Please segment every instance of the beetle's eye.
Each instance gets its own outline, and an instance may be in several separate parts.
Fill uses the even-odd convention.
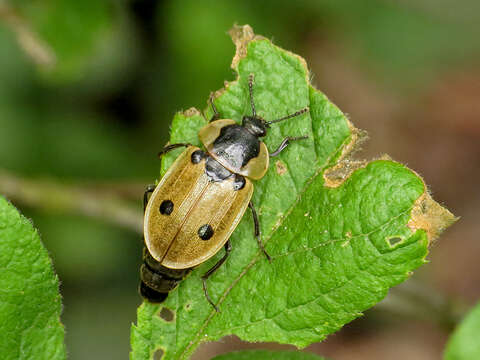
[[[170,200],[164,200],[161,204],[159,210],[161,214],[165,215],[169,215],[173,212],[174,206],[173,202]]]

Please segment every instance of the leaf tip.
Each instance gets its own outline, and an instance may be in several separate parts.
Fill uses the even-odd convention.
[[[447,228],[459,219],[459,218],[454,215],[447,209],[435,201],[426,190],[414,203],[411,213],[411,217],[407,224],[408,227],[413,231],[421,229],[426,231],[428,239],[430,244]]]
[[[202,116],[202,114],[199,110],[194,107],[192,107],[180,113],[184,116],[187,117],[199,116]]]

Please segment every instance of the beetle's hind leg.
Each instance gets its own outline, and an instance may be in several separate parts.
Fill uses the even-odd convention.
[[[255,209],[252,202],[250,201],[248,205],[252,212],[252,214],[254,222],[254,226],[255,236],[257,240],[258,245],[265,255],[269,262],[271,262],[271,258],[269,254],[267,253],[261,240],[261,235],[258,217]]]
[[[206,281],[226,260],[230,253],[232,249],[230,241],[228,240],[225,244],[225,255],[210,269],[201,277],[203,284],[203,288],[205,296],[207,300],[213,307],[216,311],[216,312],[220,312],[219,311],[218,307],[214,304],[210,297],[208,293]]]

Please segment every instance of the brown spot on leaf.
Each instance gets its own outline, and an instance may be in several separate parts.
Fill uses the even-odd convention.
[[[266,38],[259,35],[255,35],[250,25],[246,25],[240,26],[235,24],[232,29],[229,30],[229,34],[236,47],[236,52],[231,65],[232,69],[236,70],[241,59],[247,56],[247,52],[248,44],[252,41],[266,40]],[[284,52],[293,57],[297,58],[305,69],[306,77],[307,82],[310,84],[310,77],[308,67],[306,61],[302,57],[298,55],[283,49],[280,49]]]
[[[365,167],[369,163],[366,161],[361,161],[345,160],[340,162],[336,165],[328,169],[324,174],[325,186],[334,188],[339,186],[357,169]]]
[[[341,155],[339,157],[337,164],[326,170],[323,175],[325,182],[325,186],[330,187],[338,187],[356,170],[365,166],[369,163],[364,160],[360,161],[356,160],[350,160],[353,154],[360,149],[360,145],[367,139],[367,133],[363,130],[354,127],[349,120],[348,124],[352,135],[349,143],[343,146]]]
[[[231,67],[236,70],[238,64],[242,58],[246,57],[247,53],[247,47],[250,41],[255,40],[260,40],[265,38],[254,34],[253,29],[248,25],[240,26],[235,24],[232,29],[229,30],[229,34],[236,47],[236,52],[232,61]]]
[[[164,350],[162,349],[157,349],[154,353],[152,359],[155,360],[160,360],[162,359],[164,354]]]
[[[162,308],[158,314],[158,316],[162,319],[167,322],[170,322],[174,320],[174,312],[171,310],[165,307],[162,307]]]
[[[284,175],[287,171],[287,169],[285,165],[282,161],[278,160],[275,163],[276,170],[277,174],[282,175]]]
[[[411,217],[407,225],[413,232],[421,228],[426,231],[430,243],[434,240],[448,227],[458,220],[449,210],[443,207],[432,199],[432,197],[426,191],[414,204],[411,213]]]
[[[186,117],[198,116],[202,116],[202,115],[199,110],[198,111],[195,107],[191,107],[183,112],[183,115]]]

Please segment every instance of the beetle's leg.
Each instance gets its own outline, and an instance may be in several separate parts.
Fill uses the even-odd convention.
[[[145,212],[148,201],[149,200],[148,195],[152,193],[155,190],[156,186],[157,185],[151,184],[147,186],[145,191],[144,193],[143,200],[144,212]]]
[[[250,100],[252,111],[252,116],[255,117],[256,117],[256,112],[254,103],[253,92],[253,87],[254,75],[253,73],[249,75],[248,83]]]
[[[180,147],[185,147],[192,146],[192,144],[188,143],[177,143],[175,144],[170,144],[166,146],[158,153],[158,157],[161,159],[162,156],[170,151]]]
[[[230,241],[227,241],[225,245],[225,255],[210,269],[201,277],[203,284],[203,288],[205,296],[208,302],[213,306],[217,313],[219,311],[218,307],[214,304],[210,297],[208,293],[206,281],[226,260],[230,253],[232,249]]]
[[[283,140],[278,148],[273,152],[268,155],[271,157],[273,157],[278,155],[288,146],[291,141],[295,141],[299,140],[306,139],[309,137],[307,136],[301,136],[297,137],[287,137]]]
[[[210,120],[209,122],[211,122],[220,119],[220,115],[213,101],[214,100],[213,97],[214,96],[213,93],[211,93],[209,98],[209,102],[211,106],[214,113],[214,114]]]
[[[271,262],[271,258],[269,254],[267,253],[261,240],[261,235],[258,217],[255,209],[252,202],[250,201],[248,205],[252,212],[252,213],[254,224],[255,237],[256,237],[258,244],[258,245],[265,255],[269,262]]]

